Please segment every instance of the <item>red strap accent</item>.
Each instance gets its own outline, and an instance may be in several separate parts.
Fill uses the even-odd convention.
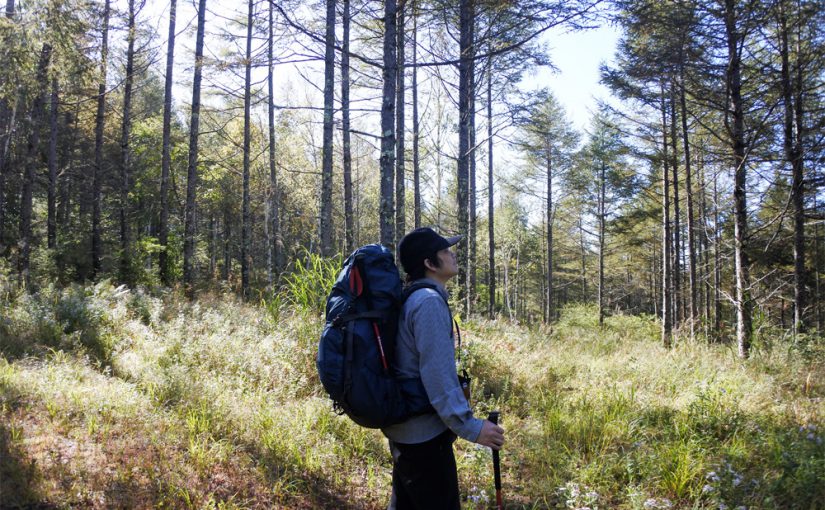
[[[354,265],[351,270],[349,282],[350,290],[353,294],[356,297],[360,296],[363,291],[363,281],[361,277],[360,272],[357,265]]]
[[[385,355],[383,347],[383,343],[378,326],[374,321],[372,324],[374,332],[376,337],[376,341],[379,348],[380,357],[384,371],[388,370],[388,364]]]

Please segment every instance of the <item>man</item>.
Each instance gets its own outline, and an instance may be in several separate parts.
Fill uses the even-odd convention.
[[[434,412],[414,417],[405,422],[381,429],[388,439],[393,459],[391,510],[419,509],[423,510],[460,509],[457,473],[452,444],[457,437],[498,450],[504,442],[504,430],[491,422],[475,418],[458,380],[456,369],[451,316],[447,301],[446,282],[458,273],[455,253],[450,248],[461,240],[461,236],[445,238],[429,228],[419,228],[407,234],[398,245],[401,264],[407,274],[407,284],[425,283],[435,288],[422,288],[413,292],[405,302],[400,316],[395,358],[396,368],[400,377],[420,377]]]

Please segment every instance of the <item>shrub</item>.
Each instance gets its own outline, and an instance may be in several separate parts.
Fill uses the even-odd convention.
[[[326,259],[317,254],[307,252],[303,260],[298,258],[295,262],[293,271],[285,277],[284,291],[286,292],[286,300],[303,312],[317,316],[323,313],[327,296],[331,290],[342,265],[342,259],[340,255],[330,259]]]

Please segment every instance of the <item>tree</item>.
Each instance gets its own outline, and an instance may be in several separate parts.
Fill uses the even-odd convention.
[[[604,264],[607,245],[607,230],[608,222],[618,211],[625,201],[632,197],[635,186],[635,176],[627,165],[624,158],[628,151],[620,127],[607,108],[602,106],[593,117],[592,128],[588,141],[582,150],[577,164],[568,180],[570,186],[586,196],[589,204],[595,203],[596,207],[592,212],[596,222],[596,240],[598,247],[598,292],[599,324],[603,325],[606,293],[605,288],[605,268]]]
[[[725,79],[726,89],[726,97],[729,107],[726,111],[725,124],[732,153],[732,162],[734,177],[734,252],[735,274],[735,304],[737,315],[737,341],[740,357],[745,358],[749,355],[752,333],[752,304],[750,291],[749,258],[747,252],[747,242],[748,230],[746,196],[747,156],[744,123],[744,112],[742,92],[741,61],[741,49],[744,42],[744,33],[741,26],[742,20],[741,8],[735,0],[724,0],[722,14],[724,19],[725,37],[727,48],[727,62]]]
[[[274,266],[275,272],[280,276],[284,266],[284,247],[280,217],[280,187],[278,183],[278,176],[275,158],[276,154],[275,149],[276,139],[275,135],[274,96],[274,80],[273,43],[274,10],[273,3],[269,3],[269,31],[267,43],[268,59],[268,109],[269,146],[270,194],[271,220],[274,245],[270,246],[270,266]],[[270,277],[270,285],[272,284]]]
[[[30,285],[30,258],[32,234],[31,230],[33,209],[33,192],[40,155],[40,124],[42,120],[47,86],[48,86],[48,69],[51,57],[52,47],[47,43],[43,43],[37,68],[36,85],[38,87],[27,122],[30,131],[20,205],[20,251],[18,265],[18,269],[20,273],[20,282],[27,287]]]
[[[459,122],[459,140],[457,174],[456,175],[458,230],[465,235],[468,235],[469,221],[468,201],[469,197],[469,172],[471,153],[470,141],[471,117],[470,107],[471,95],[473,91],[472,83],[474,79],[472,61],[474,57],[473,48],[474,0],[460,0],[460,33],[458,106]],[[469,310],[468,302],[469,296],[468,251],[466,245],[458,249],[458,301],[467,313]]]
[[[169,265],[169,249],[168,242],[169,220],[169,205],[168,200],[171,157],[171,130],[172,96],[174,53],[176,17],[176,8],[177,0],[171,0],[170,9],[167,48],[163,115],[162,154],[160,192],[160,212],[159,243],[161,248],[159,254],[159,274],[161,281],[164,285],[170,285],[171,281]]]
[[[250,297],[250,288],[251,240],[250,188],[250,117],[251,95],[252,42],[254,7],[254,0],[248,0],[248,7],[246,47],[244,62],[245,73],[244,92],[243,148],[243,186],[242,209],[242,230],[241,253],[242,275],[242,293],[245,298]]]
[[[106,89],[108,49],[108,36],[110,9],[110,0],[105,0],[101,33],[101,50],[100,79],[98,87],[97,104],[97,111],[95,123],[95,140],[93,178],[93,212],[91,249],[92,247],[92,278],[97,277],[101,270],[102,245],[101,236],[101,211],[103,168],[103,141],[105,117]]]
[[[420,126],[418,104],[418,88],[417,45],[418,23],[417,4],[415,0],[411,0],[411,11],[413,19],[412,50],[412,85],[413,129],[412,135],[413,151],[413,177],[414,199],[414,228],[421,228],[421,185],[419,143],[419,134]]]
[[[326,25],[324,71],[324,107],[322,173],[320,225],[320,241],[321,253],[326,256],[331,256],[333,248],[332,243],[332,197],[333,145],[334,73],[335,23],[335,0],[326,0]]]
[[[200,119],[200,100],[203,60],[203,47],[205,24],[206,0],[199,0],[193,87],[193,93],[190,122],[190,136],[187,175],[187,186],[185,212],[183,276],[183,281],[187,292],[191,297],[194,293],[194,276],[193,259],[195,254],[196,218],[196,196],[198,176],[198,143]]]
[[[344,184],[345,244],[347,254],[355,250],[354,237],[352,181],[352,167],[350,109],[350,67],[349,56],[350,34],[350,0],[342,0],[342,24],[343,32],[341,62],[341,100],[342,122],[343,178]]]
[[[397,62],[396,113],[395,129],[396,133],[395,185],[395,233],[398,242],[406,232],[405,187],[405,110],[405,44],[406,40],[405,25],[405,12],[406,4],[405,0],[398,0],[397,15],[397,35],[396,54]]]
[[[554,287],[554,279],[553,225],[555,214],[553,198],[553,177],[558,177],[571,162],[572,155],[579,141],[579,137],[566,118],[564,110],[552,93],[545,88],[536,93],[534,101],[527,109],[527,117],[523,121],[521,128],[524,133],[521,149],[526,153],[528,162],[539,181],[544,181],[545,193],[546,275],[545,300],[543,314],[546,321],[551,321],[555,318]]]
[[[131,258],[129,220],[129,199],[131,172],[130,136],[132,120],[131,116],[132,94],[134,75],[134,48],[136,31],[135,26],[135,0],[128,0],[128,10],[127,59],[125,73],[124,98],[121,145],[121,177],[119,213],[120,221],[120,240],[121,244],[120,265],[120,274],[121,280],[128,283],[132,283],[131,268]]]
[[[379,219],[380,243],[394,250],[395,244],[394,219],[393,185],[395,148],[395,137],[394,122],[396,86],[397,82],[396,44],[397,31],[396,0],[385,0],[384,10],[383,81],[381,120],[380,192]]]

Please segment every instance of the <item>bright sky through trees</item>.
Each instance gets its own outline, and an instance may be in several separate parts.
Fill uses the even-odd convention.
[[[582,130],[588,125],[597,99],[606,99],[609,95],[608,89],[599,83],[599,65],[603,62],[611,62],[620,33],[619,29],[608,24],[598,28],[576,32],[566,32],[564,28],[550,29],[542,39],[547,44],[552,62],[557,67],[557,73],[547,68],[536,69],[534,74],[525,76],[524,88],[531,89],[549,86],[565,109],[574,126]],[[191,54],[193,50],[194,10],[192,2],[184,2],[178,9],[178,30],[180,34],[177,44],[175,101],[179,103],[189,101],[191,82]],[[243,4],[234,9],[226,5],[216,3],[208,6],[212,35],[207,34],[206,53],[216,54],[228,44],[214,36],[215,29],[226,25],[226,19],[216,20],[215,15],[241,20],[245,16]],[[157,32],[153,46],[161,48],[166,44],[165,28],[168,23],[168,2],[160,0],[149,0],[142,17],[150,20]],[[301,89],[300,95],[318,93],[317,91],[303,91],[302,79],[289,64],[277,68],[277,79],[280,85],[276,87],[276,95],[288,81],[293,87]],[[304,76],[322,72],[322,62],[301,64]],[[258,69],[254,81],[261,81],[265,69]]]

